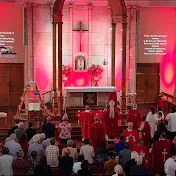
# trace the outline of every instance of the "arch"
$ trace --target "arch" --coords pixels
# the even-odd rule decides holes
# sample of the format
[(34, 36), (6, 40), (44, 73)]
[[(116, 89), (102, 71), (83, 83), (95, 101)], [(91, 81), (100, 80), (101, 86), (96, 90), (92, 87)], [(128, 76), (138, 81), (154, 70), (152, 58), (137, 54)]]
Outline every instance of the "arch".
[[(126, 38), (127, 18), (127, 11), (126, 7), (125, 2), (124, 0), (108, 0), (111, 7), (112, 17), (112, 61), (113, 65), (111, 70), (112, 76), (112, 85), (116, 86), (115, 85), (115, 44), (116, 36), (115, 38), (116, 32), (116, 25), (117, 23), (121, 23), (123, 32), (122, 33), (122, 100), (121, 107), (122, 113), (125, 117), (126, 111), (126, 61)], [(62, 13), (65, 0), (56, 0), (53, 9), (53, 52), (56, 52), (56, 24), (58, 24), (58, 88), (60, 92), (60, 112), (63, 112), (63, 106), (62, 85)], [(56, 54), (53, 54), (53, 63), (56, 63)], [(55, 80), (53, 79), (53, 82), (56, 81), (56, 74), (55, 76), (54, 70), (53, 72), (53, 77)], [(53, 69), (56, 70), (56, 65), (53, 64)], [(53, 89), (57, 88), (53, 86)]]
[[(110, 4), (112, 13), (112, 18), (118, 18), (118, 17), (124, 20), (124, 18), (127, 18), (127, 12), (125, 2), (124, 0), (108, 0)], [(53, 12), (53, 16), (54, 20), (53, 21), (59, 20), (58, 21), (58, 22), (62, 22), (62, 11), (65, 0), (56, 0), (54, 5)]]

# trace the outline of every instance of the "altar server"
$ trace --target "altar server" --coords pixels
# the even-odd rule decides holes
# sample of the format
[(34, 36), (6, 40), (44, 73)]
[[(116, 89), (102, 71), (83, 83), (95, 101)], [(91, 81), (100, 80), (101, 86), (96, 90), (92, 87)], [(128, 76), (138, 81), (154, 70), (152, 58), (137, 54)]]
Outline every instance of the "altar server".
[(170, 113), (167, 115), (165, 119), (168, 121), (168, 126), (167, 126), (169, 133), (170, 131), (170, 137), (172, 141), (176, 135), (176, 112), (174, 107), (171, 107), (170, 109)]

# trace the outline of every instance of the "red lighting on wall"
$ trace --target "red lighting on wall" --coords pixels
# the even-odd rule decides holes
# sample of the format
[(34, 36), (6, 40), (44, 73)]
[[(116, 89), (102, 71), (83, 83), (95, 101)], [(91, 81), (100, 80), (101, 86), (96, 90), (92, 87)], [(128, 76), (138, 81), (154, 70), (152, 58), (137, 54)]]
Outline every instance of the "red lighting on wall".
[(163, 59), (163, 61), (161, 63), (160, 72), (161, 80), (164, 85), (166, 88), (170, 88), (170, 87), (174, 86), (174, 85), (176, 81), (176, 63), (174, 59), (175, 58), (170, 58), (169, 56), (165, 56)]

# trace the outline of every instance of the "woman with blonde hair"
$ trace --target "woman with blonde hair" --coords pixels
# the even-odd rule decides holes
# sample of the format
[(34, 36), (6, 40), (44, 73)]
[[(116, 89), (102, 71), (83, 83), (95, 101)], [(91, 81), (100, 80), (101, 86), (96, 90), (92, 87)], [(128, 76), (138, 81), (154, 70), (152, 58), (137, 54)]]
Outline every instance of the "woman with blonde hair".
[(116, 165), (114, 168), (114, 172), (117, 173), (112, 176), (125, 176), (125, 173), (121, 165)]
[(62, 121), (59, 125), (59, 129), (58, 129), (60, 133), (59, 135), (60, 139), (60, 143), (68, 144), (67, 143), (67, 142), (70, 138), (71, 140), (71, 134), (72, 126), (70, 122), (68, 120), (68, 115), (65, 113), (62, 118)]

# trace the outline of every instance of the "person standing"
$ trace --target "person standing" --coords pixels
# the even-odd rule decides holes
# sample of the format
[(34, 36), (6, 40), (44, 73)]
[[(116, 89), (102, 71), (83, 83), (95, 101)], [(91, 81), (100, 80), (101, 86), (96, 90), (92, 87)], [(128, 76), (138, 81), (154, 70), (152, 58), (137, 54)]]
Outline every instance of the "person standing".
[(17, 141), (19, 141), (23, 133), (24, 135), (25, 133), (24, 128), (24, 124), (25, 123), (21, 122), (18, 124), (18, 128), (13, 132), (16, 134)]
[(132, 122), (128, 122), (127, 125), (127, 129), (124, 129), (123, 133), (121, 134), (123, 135), (126, 142), (129, 142), (130, 148), (132, 150), (134, 150), (136, 145), (137, 145), (137, 144), (139, 137), (138, 133), (137, 132), (133, 127), (133, 123)]
[(5, 176), (12, 176), (13, 174), (12, 163), (13, 159), (12, 156), (8, 155), (9, 153), (9, 149), (5, 147), (4, 147), (2, 151), (2, 154), (4, 155), (0, 156), (0, 175)]
[(8, 131), (8, 135), (10, 138), (10, 135), (14, 133), (14, 131), (18, 128), (19, 120), (17, 119), (15, 119), (15, 125)]
[(16, 154), (20, 149), (21, 151), (21, 146), (17, 141), (15, 133), (14, 135), (13, 133), (10, 137), (10, 141), (5, 144), (5, 148), (6, 146), (9, 150), (9, 155), (11, 155), (14, 159), (16, 155)]
[(142, 118), (142, 122), (141, 122), (139, 130), (138, 128), (139, 134), (139, 138), (144, 140), (145, 144), (145, 145), (149, 146), (148, 145), (151, 139), (150, 126), (148, 122), (146, 120), (146, 116), (143, 116)]
[(71, 140), (71, 134), (72, 126), (70, 122), (69, 123), (67, 114), (64, 114), (64, 116), (62, 118), (63, 123), (62, 121), (59, 125), (59, 130), (60, 134), (59, 135), (60, 139), (60, 143), (67, 144), (67, 142), (70, 138)]
[(73, 158), (73, 162), (75, 162), (76, 161), (78, 157), (77, 148), (73, 147), (74, 143), (72, 140), (68, 140), (67, 143), (68, 148), (67, 146), (67, 148), (63, 148), (62, 152), (62, 156), (64, 156), (65, 150), (69, 149), (70, 153), (70, 155), (69, 156)]
[(149, 151), (149, 148), (148, 147), (144, 145), (144, 140), (140, 139), (138, 143), (138, 145), (137, 145), (135, 150), (138, 154), (139, 155), (143, 157), (143, 165), (149, 170), (147, 171), (151, 171), (151, 164), (150, 166), (151, 162)]
[(171, 145), (170, 141), (166, 139), (166, 133), (161, 132), (160, 140), (153, 144), (152, 149), (152, 162), (154, 174), (157, 175), (155, 174), (163, 175), (165, 174), (164, 169), (164, 164), (166, 160), (170, 157)]
[(37, 134), (35, 128), (34, 130), (32, 122), (29, 122), (28, 126), (30, 127), (27, 129), (26, 128), (26, 133), (28, 141), (30, 141), (35, 134)]
[(29, 146), (26, 134), (22, 134), (21, 139), (20, 137), (19, 144), (20, 144), (22, 149), (24, 153), (24, 159), (27, 159), (28, 157), (28, 148)]
[(170, 140), (173, 140), (176, 135), (176, 112), (174, 107), (172, 107), (170, 108), (170, 112), (166, 117), (165, 119), (169, 122), (168, 123), (167, 128), (170, 133)]
[(117, 103), (117, 97), (116, 92), (112, 92), (111, 94), (110, 92), (109, 99), (109, 107), (106, 109), (104, 111), (102, 117), (103, 115), (103, 121), (105, 125), (105, 139), (108, 141), (115, 141), (117, 139), (118, 135), (118, 120), (120, 116), (119, 111), (118, 112), (116, 101)]
[(13, 168), (14, 176), (24, 175), (24, 176), (28, 174), (28, 161), (24, 159), (23, 160), (24, 154), (22, 150), (19, 150), (16, 155), (16, 159), (13, 160), (12, 166)]
[(125, 164), (131, 159), (131, 154), (132, 152), (129, 148), (129, 143), (126, 142), (125, 145), (124, 150), (120, 151), (118, 159), (118, 163), (124, 168), (125, 168)]
[(90, 130), (90, 139), (91, 143), (94, 148), (95, 152), (97, 150), (101, 143), (101, 141), (104, 141), (105, 139), (105, 132), (104, 127), (99, 120), (99, 119), (96, 115), (94, 118), (94, 124), (91, 125)]
[(120, 151), (124, 150), (124, 146), (125, 142), (124, 141), (124, 136), (122, 135), (120, 135), (119, 140), (115, 141), (114, 147), (116, 152), (116, 156), (119, 156)]
[(51, 123), (51, 117), (47, 117), (47, 121), (44, 125), (43, 123), (42, 129), (42, 133), (44, 133), (46, 137), (46, 138), (50, 138), (54, 137), (54, 134), (55, 128), (54, 124)]
[(157, 121), (157, 115), (156, 115), (154, 107), (151, 107), (150, 112), (147, 114), (146, 121), (149, 123), (150, 127), (151, 138), (153, 139), (154, 138), (155, 130), (155, 125)]
[(143, 161), (143, 157), (139, 155), (137, 159), (137, 165), (132, 167), (131, 170), (130, 176), (131, 175), (132, 176), (138, 176), (136, 175), (143, 176), (147, 176), (148, 174), (148, 170), (147, 169), (143, 164), (142, 166)]
[(84, 112), (80, 112), (78, 115), (78, 125), (79, 123), (81, 127), (82, 137), (83, 141), (85, 138), (89, 138), (89, 131), (91, 126), (94, 122), (94, 116), (90, 109), (91, 108), (87, 105), (85, 106), (85, 110)]
[(90, 144), (90, 143), (89, 139), (84, 139), (84, 147), (83, 145), (80, 149), (80, 154), (83, 154), (84, 155), (84, 159), (87, 160), (88, 160), (89, 164), (93, 164), (94, 163), (93, 159), (95, 155), (94, 153), (94, 149)]
[(175, 176), (176, 170), (176, 155), (175, 151), (171, 151), (172, 154), (170, 158), (169, 158), (165, 161), (164, 166), (165, 174), (167, 174), (167, 176)]
[(46, 146), (45, 154), (47, 161), (47, 165), (49, 165), (51, 167), (57, 167), (59, 164), (59, 159), (58, 161), (59, 155), (59, 147), (55, 145), (55, 139), (53, 138), (51, 138), (50, 143), (52, 144), (50, 145), (47, 147)]
[(69, 156), (70, 154), (70, 152), (69, 149), (65, 150), (63, 158), (62, 156), (59, 161), (60, 173), (61, 176), (70, 176), (72, 172), (73, 164), (73, 158)]
[(142, 120), (141, 114), (139, 110), (137, 109), (137, 105), (134, 105), (133, 109), (131, 110), (129, 110), (128, 115), (127, 122), (132, 122), (133, 124), (133, 128), (137, 130), (138, 130), (138, 129), (140, 126), (140, 124)]

